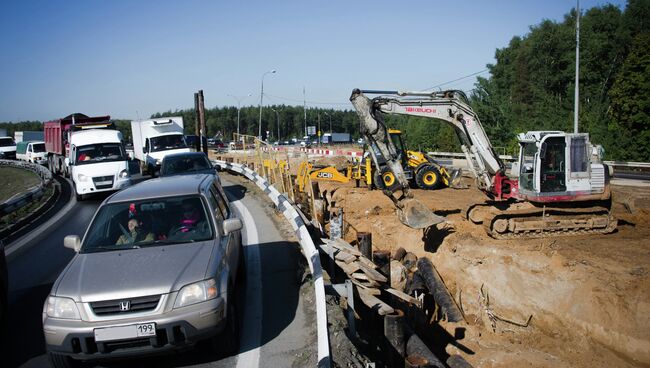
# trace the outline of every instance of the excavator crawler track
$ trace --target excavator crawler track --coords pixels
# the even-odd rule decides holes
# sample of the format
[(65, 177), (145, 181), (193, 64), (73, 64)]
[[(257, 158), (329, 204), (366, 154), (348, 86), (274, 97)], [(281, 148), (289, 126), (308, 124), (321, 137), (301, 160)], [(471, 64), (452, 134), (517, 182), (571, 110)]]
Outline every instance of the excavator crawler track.
[(547, 208), (538, 208), (511, 210), (493, 213), (484, 219), (483, 224), (487, 233), (492, 237), (496, 239), (535, 238), (592, 234), (605, 234), (613, 232), (616, 228), (617, 221), (606, 207), (570, 208)]

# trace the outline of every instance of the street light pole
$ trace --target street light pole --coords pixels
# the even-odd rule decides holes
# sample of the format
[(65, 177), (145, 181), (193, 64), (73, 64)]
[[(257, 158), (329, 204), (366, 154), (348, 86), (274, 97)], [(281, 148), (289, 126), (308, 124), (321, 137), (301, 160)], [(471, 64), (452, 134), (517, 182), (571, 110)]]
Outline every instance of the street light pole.
[(241, 101), (242, 101), (246, 98), (251, 96), (251, 94), (250, 93), (245, 96), (237, 96), (231, 95), (229, 94), (228, 96), (232, 97), (236, 100), (238, 104), (238, 108), (237, 113), (238, 111), (237, 118), (237, 140), (241, 139), (240, 136), (240, 117)]
[(329, 118), (330, 135), (331, 133), (332, 135), (332, 123), (331, 116), (328, 112), (324, 112)]
[(281, 138), (280, 135), (280, 125), (279, 114), (277, 110), (273, 108), (271, 109), (275, 112), (277, 120), (278, 138), (277, 137), (278, 143), (279, 146)]
[(260, 102), (259, 109), (259, 120), (258, 137), (261, 141), (262, 133), (261, 135), (262, 129), (262, 113), (263, 95), (264, 77), (268, 74), (272, 74), (277, 73), (275, 69), (263, 73), (265, 74), (262, 75), (261, 84)]

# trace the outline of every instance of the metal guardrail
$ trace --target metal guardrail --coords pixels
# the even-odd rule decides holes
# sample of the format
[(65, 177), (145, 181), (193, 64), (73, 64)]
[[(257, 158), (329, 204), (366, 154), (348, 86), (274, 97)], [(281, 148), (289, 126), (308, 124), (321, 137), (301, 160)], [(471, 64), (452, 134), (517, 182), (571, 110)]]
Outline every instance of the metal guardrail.
[(48, 169), (41, 165), (33, 164), (28, 162), (11, 160), (0, 160), (0, 167), (12, 167), (29, 170), (37, 174), (41, 179), (41, 183), (38, 185), (31, 188), (27, 191), (19, 195), (12, 197), (3, 203), (0, 203), (0, 216), (5, 216), (25, 206), (31, 202), (42, 197), (42, 196), (52, 181), (52, 174)]
[(320, 260), (320, 255), (313, 241), (306, 225), (292, 201), (279, 191), (275, 186), (271, 184), (262, 176), (245, 165), (218, 160), (213, 160), (213, 163), (224, 169), (244, 176), (256, 184), (268, 196), (290, 224), (299, 240), (304, 256), (308, 263), (313, 278), (316, 301), (317, 336), (318, 344), (317, 352), (318, 358), (317, 368), (330, 368), (331, 362), (327, 321), (327, 316), (323, 275)]
[[(633, 171), (650, 171), (650, 163), (640, 162), (632, 162), (610, 161), (603, 161), (603, 163), (615, 169), (615, 171), (617, 167)], [(463, 153), (449, 152), (427, 152), (427, 154), (433, 157), (449, 158), (456, 159), (465, 159), (465, 155)], [(515, 161), (518, 159), (516, 156), (508, 155), (499, 155), (499, 158), (507, 162), (510, 161)]]

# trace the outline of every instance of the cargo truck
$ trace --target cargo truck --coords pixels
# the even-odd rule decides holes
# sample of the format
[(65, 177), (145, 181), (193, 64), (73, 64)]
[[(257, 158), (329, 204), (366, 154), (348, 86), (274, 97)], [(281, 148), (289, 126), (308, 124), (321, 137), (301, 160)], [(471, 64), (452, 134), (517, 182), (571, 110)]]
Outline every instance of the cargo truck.
[(15, 142), (18, 143), (26, 141), (43, 141), (44, 139), (44, 135), (43, 131), (16, 131), (14, 134)]
[(53, 173), (62, 175), (71, 179), (77, 200), (82, 201), (85, 195), (94, 193), (119, 190), (131, 184), (127, 158), (122, 135), (110, 120), (110, 116), (89, 117), (83, 114), (75, 113), (64, 118), (44, 123), (45, 143), (48, 167)]
[(342, 143), (347, 143), (351, 142), (351, 137), (349, 133), (326, 133), (322, 136), (321, 141), (323, 144)]
[(45, 141), (22, 141), (17, 143), (16, 148), (16, 159), (42, 165), (47, 164), (47, 153), (45, 149)]
[(163, 117), (158, 119), (140, 120), (132, 121), (131, 124), (135, 159), (139, 161), (140, 172), (144, 175), (149, 174), (153, 177), (157, 176), (160, 170), (161, 164), (164, 157), (170, 154), (185, 152), (190, 152), (185, 140), (183, 133), (183, 121), (182, 117)]

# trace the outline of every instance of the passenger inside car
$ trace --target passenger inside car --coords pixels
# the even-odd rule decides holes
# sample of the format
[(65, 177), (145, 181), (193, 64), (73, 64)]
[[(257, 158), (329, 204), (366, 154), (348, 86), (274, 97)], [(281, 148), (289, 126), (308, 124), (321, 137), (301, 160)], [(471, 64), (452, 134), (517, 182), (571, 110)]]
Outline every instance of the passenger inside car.
[(154, 241), (154, 234), (150, 232), (146, 232), (142, 227), (142, 223), (136, 218), (132, 218), (127, 222), (128, 231), (122, 226), (120, 224), (120, 230), (124, 233), (120, 236), (115, 244), (117, 245), (134, 244), (142, 242), (150, 242)]

